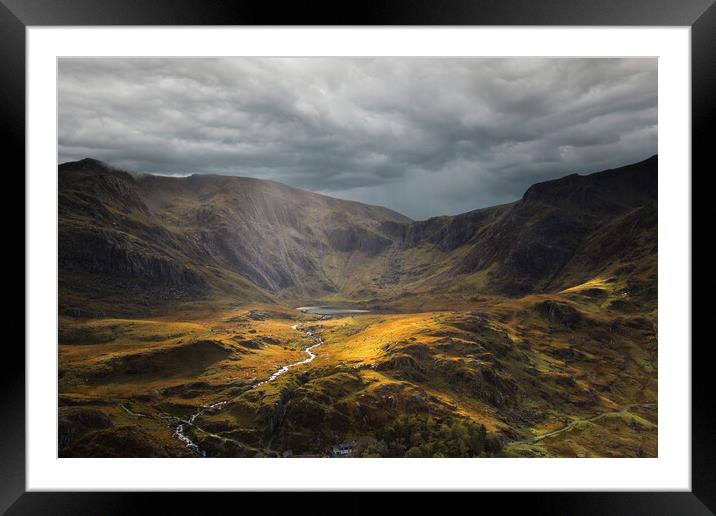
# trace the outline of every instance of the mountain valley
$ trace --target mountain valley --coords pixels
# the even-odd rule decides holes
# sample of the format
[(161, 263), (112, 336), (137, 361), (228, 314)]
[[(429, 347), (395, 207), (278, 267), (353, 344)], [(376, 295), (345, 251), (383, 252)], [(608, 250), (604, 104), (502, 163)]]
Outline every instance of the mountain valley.
[[(59, 165), (58, 233), (59, 237), (59, 455), (65, 457), (282, 457), (347, 455), (357, 457), (657, 457), (657, 364), (657, 156), (632, 165), (583, 176), (575, 174), (531, 186), (516, 202), (417, 222), (390, 209), (329, 197), (266, 180), (214, 175), (167, 177), (121, 170), (90, 158)], [(295, 308), (313, 305), (362, 310), (366, 312), (321, 314)]]

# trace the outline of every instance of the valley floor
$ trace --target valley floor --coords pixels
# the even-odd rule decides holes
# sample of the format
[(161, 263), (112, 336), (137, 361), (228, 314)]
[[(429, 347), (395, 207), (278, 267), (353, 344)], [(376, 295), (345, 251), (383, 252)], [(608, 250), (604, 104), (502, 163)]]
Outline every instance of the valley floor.
[[(600, 278), (557, 294), (533, 295), (518, 299), (492, 298), (461, 309), (397, 313), (364, 313), (318, 316), (275, 305), (253, 305), (224, 310), (205, 310), (150, 318), (60, 318), (59, 351), (59, 456), (149, 457), (376, 456), (652, 457), (657, 455), (657, 362), (656, 313), (630, 309), (622, 290)], [(294, 363), (279, 376), (274, 373)]]

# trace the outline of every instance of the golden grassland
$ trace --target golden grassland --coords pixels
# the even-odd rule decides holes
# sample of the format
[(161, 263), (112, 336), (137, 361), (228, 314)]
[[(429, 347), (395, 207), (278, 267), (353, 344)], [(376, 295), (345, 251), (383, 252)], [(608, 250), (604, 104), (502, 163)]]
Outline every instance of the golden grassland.
[[(456, 417), (482, 424), (504, 444), (503, 454), (510, 456), (656, 456), (657, 410), (656, 312), (623, 311), (617, 302), (629, 297), (621, 283), (601, 277), (558, 293), (462, 302), (446, 310), (438, 298), (431, 310), (426, 299), (422, 311), (369, 313), (323, 318), (272, 303), (230, 307), (229, 302), (179, 307), (169, 317), (79, 319), (61, 316), (59, 332), (59, 398), (61, 426), (68, 437), (60, 445), (60, 455), (190, 456), (194, 454), (173, 435), (177, 423), (206, 405), (226, 400), (221, 409), (206, 409), (187, 430), (194, 440), (217, 456), (277, 455), (284, 451), (312, 453), (340, 442), (370, 436), (400, 414), (426, 414), (435, 418)], [(296, 367), (274, 381), (254, 388), (280, 367), (307, 358), (303, 350), (316, 342), (291, 326), (299, 323), (324, 339), (313, 362)]]

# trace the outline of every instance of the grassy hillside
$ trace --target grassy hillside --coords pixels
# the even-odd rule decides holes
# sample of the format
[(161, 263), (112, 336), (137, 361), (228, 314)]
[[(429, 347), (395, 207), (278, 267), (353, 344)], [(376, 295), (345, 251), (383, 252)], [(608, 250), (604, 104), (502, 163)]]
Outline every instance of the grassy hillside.
[[(61, 456), (244, 457), (327, 455), (340, 443), (349, 443), (350, 456), (377, 457), (505, 456), (528, 457), (637, 457), (657, 455), (657, 161), (655, 157), (638, 164), (587, 176), (574, 175), (533, 186), (515, 203), (416, 222), (384, 208), (334, 199), (268, 181), (224, 176), (161, 177), (124, 172), (92, 159), (61, 165), (59, 197), (59, 448)], [(296, 312), (295, 306), (320, 303), (371, 309), (371, 313), (319, 316)], [(306, 349), (316, 345), (311, 361), (282, 370), (307, 359)]]
[[(71, 414), (79, 408), (99, 419), (100, 414), (113, 422), (107, 429), (76, 431), (76, 441), (68, 438), (67, 455), (86, 453), (84, 440), (100, 430), (107, 440), (116, 437), (111, 453), (121, 453), (123, 443), (116, 431), (127, 426), (142, 432), (143, 439), (172, 447), (171, 426), (206, 404), (224, 401), (221, 409), (204, 411), (191, 426), (191, 436), (203, 449), (216, 456), (264, 456), (324, 452), (333, 444), (357, 440), (370, 444), (367, 453), (399, 457), (415, 446), (386, 442), (385, 431), (401, 415), (450, 426), (460, 421), (484, 428), (493, 454), (525, 456), (655, 456), (656, 447), (657, 350), (654, 314), (644, 315), (625, 312), (614, 303), (622, 298), (620, 286), (606, 277), (554, 294), (479, 303), (469, 310), (368, 314), (320, 319), (271, 305), (251, 306), (218, 314), (181, 314), (180, 319), (138, 320), (134, 319), (62, 320), (60, 340), (60, 370), (61, 414)], [(284, 364), (300, 361), (311, 340), (291, 327), (299, 321), (325, 340), (314, 361), (259, 387), (254, 386)], [(419, 457), (434, 448), (418, 446), (411, 454)], [(544, 439), (539, 437), (571, 425), (570, 430)]]

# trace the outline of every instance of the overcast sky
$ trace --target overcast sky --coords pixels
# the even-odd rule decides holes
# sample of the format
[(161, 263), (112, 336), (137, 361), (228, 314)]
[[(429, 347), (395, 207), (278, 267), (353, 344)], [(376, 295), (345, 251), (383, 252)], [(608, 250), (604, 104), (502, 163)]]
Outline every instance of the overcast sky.
[(265, 178), (337, 197), (386, 206), (418, 220), (441, 214), (454, 214), (518, 199), (531, 184), (575, 172), (586, 173), (642, 160), (657, 152), (657, 59), (559, 59), (291, 58), (153, 59), (144, 58), (62, 59), (59, 64), (59, 163), (93, 156), (123, 169), (171, 175), (214, 173)]

